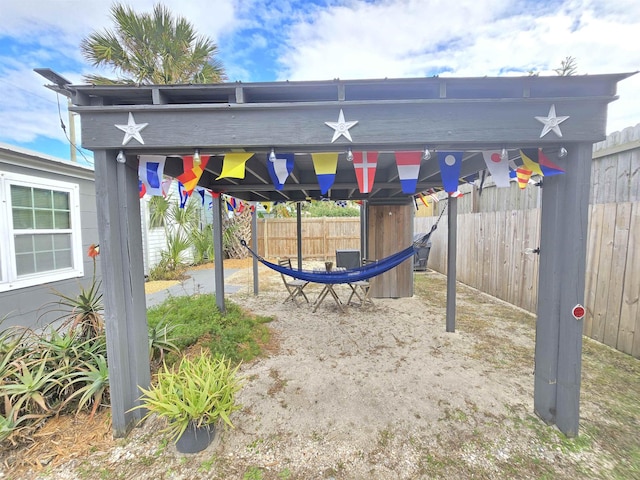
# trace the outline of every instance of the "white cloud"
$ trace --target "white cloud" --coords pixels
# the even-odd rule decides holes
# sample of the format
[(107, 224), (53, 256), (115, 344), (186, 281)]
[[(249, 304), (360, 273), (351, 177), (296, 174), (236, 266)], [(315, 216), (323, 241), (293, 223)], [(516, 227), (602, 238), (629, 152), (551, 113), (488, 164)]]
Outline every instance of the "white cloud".
[[(640, 31), (640, 4), (634, 1), (610, 2), (602, 0), (576, 1), (539, 6), (535, 3), (484, 0), (480, 2), (434, 2), (389, 0), (380, 2), (353, 1), (346, 6), (329, 7), (313, 17), (306, 17), (290, 30), (286, 50), (280, 58), (283, 68), (279, 79), (301, 80), (428, 76), (441, 73), (458, 77), (512, 74), (534, 70), (544, 75), (555, 75), (554, 70), (567, 55), (576, 58), (579, 74), (617, 73), (635, 71), (640, 65), (640, 50), (632, 39), (637, 39)], [(620, 83), (619, 90), (621, 99), (610, 105), (608, 132), (640, 123), (640, 78), (633, 77)]]
[[(635, 0), (575, 0), (539, 2), (535, 0), (359, 0), (326, 0), (324, 7), (318, 2), (280, 0), (163, 0), (170, 10), (187, 18), (198, 31), (225, 45), (225, 66), (231, 80), (255, 81), (258, 73), (265, 74), (264, 58), (272, 66), (282, 66), (273, 80), (309, 80), (430, 76), (436, 74), (462, 77), (526, 74), (531, 69), (550, 76), (566, 55), (576, 57), (579, 74), (632, 72), (639, 68), (640, 4)], [(104, 0), (1, 0), (0, 16), (4, 25), (0, 34), (0, 84), (4, 95), (0, 102), (0, 123), (11, 126), (0, 131), (0, 142), (28, 142), (42, 136), (63, 140), (55, 94), (42, 86), (47, 82), (32, 71), (35, 67), (50, 67), (74, 83), (81, 83), (83, 74), (96, 71), (81, 58), (79, 41), (93, 31), (112, 26), (109, 10), (111, 2)], [(609, 106), (609, 132), (640, 123), (640, 74), (620, 82), (618, 92), (621, 98)], [(136, 11), (150, 11), (158, 0), (128, 0)], [(66, 100), (61, 98), (61, 116), (67, 124)], [(2, 49), (2, 40), (12, 39), (11, 50)]]

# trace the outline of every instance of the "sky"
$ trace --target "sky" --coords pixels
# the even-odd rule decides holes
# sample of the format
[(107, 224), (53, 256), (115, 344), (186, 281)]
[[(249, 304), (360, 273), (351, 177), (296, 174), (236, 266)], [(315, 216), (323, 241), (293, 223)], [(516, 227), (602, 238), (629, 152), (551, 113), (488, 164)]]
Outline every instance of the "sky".
[[(636, 0), (271, 0), (163, 0), (163, 5), (192, 23), (198, 33), (209, 37), (219, 48), (217, 59), (223, 63), (229, 81), (253, 82), (295, 80), (406, 78), (431, 76), (468, 77), (486, 76), (553, 75), (566, 57), (576, 58), (577, 74), (604, 74), (640, 71), (640, 3)], [(81, 40), (93, 32), (113, 28), (109, 0), (0, 0), (0, 142), (69, 160), (70, 156), (68, 100), (43, 86), (50, 83), (34, 72), (33, 68), (50, 68), (75, 84), (86, 84), (83, 75), (97, 73), (116, 78), (114, 71), (94, 68), (83, 58), (79, 47)], [(608, 106), (607, 134), (640, 124), (640, 73), (618, 83), (619, 99)], [(151, 12), (156, 0), (131, 0), (124, 2), (139, 12)], [(91, 152), (78, 153), (78, 161), (91, 163)], [(74, 116), (77, 132), (76, 143), (81, 144), (79, 120)]]

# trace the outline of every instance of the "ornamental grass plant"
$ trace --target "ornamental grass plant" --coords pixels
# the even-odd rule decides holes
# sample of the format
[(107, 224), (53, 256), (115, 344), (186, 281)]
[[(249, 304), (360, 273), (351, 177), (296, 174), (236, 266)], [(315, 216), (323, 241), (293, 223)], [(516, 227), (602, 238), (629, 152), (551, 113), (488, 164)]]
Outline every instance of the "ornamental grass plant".
[(239, 364), (234, 367), (224, 356), (213, 356), (210, 352), (203, 351), (194, 358), (183, 357), (177, 365), (172, 368), (164, 364), (158, 372), (154, 384), (148, 389), (141, 388), (141, 405), (135, 408), (143, 408), (149, 410), (142, 421), (154, 414), (167, 420), (168, 424), (165, 430), (173, 440), (177, 441), (190, 425), (197, 428), (213, 425), (220, 419), (230, 427), (234, 427), (229, 416), (241, 407), (236, 402), (236, 394), (241, 387), (241, 381), (237, 374)]

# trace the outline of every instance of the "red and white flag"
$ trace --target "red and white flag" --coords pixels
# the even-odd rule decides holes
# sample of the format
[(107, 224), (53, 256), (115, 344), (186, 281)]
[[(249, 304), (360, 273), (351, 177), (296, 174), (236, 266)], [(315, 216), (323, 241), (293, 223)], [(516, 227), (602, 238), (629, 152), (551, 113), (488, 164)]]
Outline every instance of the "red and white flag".
[(353, 152), (353, 164), (355, 171), (360, 192), (361, 193), (370, 193), (374, 183), (374, 179), (377, 165), (378, 152)]
[(423, 152), (420, 151), (416, 152), (395, 152), (396, 163), (403, 193), (408, 194), (413, 194), (415, 193)]
[(497, 188), (509, 188), (511, 179), (510, 180), (509, 167), (509, 160), (508, 155), (503, 156), (500, 151), (483, 151), (482, 153), (486, 164)]

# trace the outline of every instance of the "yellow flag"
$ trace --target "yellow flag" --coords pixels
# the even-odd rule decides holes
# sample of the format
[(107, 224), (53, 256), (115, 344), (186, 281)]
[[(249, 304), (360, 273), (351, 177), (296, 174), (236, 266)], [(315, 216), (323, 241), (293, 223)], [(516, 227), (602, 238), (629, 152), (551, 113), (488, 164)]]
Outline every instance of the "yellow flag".
[(524, 165), (523, 166), (525, 169), (532, 172), (532, 174), (537, 174), (541, 176), (544, 175), (538, 163), (536, 162), (527, 155), (527, 152), (520, 150), (521, 157)]
[(314, 167), (321, 192), (324, 196), (334, 183), (338, 159), (338, 152), (332, 153), (312, 153), (312, 158)]
[(245, 179), (245, 163), (255, 154), (243, 152), (241, 153), (227, 153), (224, 158), (223, 163), (223, 168), (221, 174), (215, 179), (218, 180), (224, 178), (234, 178)]
[(526, 168), (517, 168), (516, 173), (519, 188), (524, 189), (528, 184), (528, 182), (532, 174), (533, 173), (529, 170), (524, 169)]
[(338, 153), (331, 152), (329, 153), (312, 153), (312, 158), (315, 172), (317, 175), (332, 174), (336, 173), (338, 157)]

